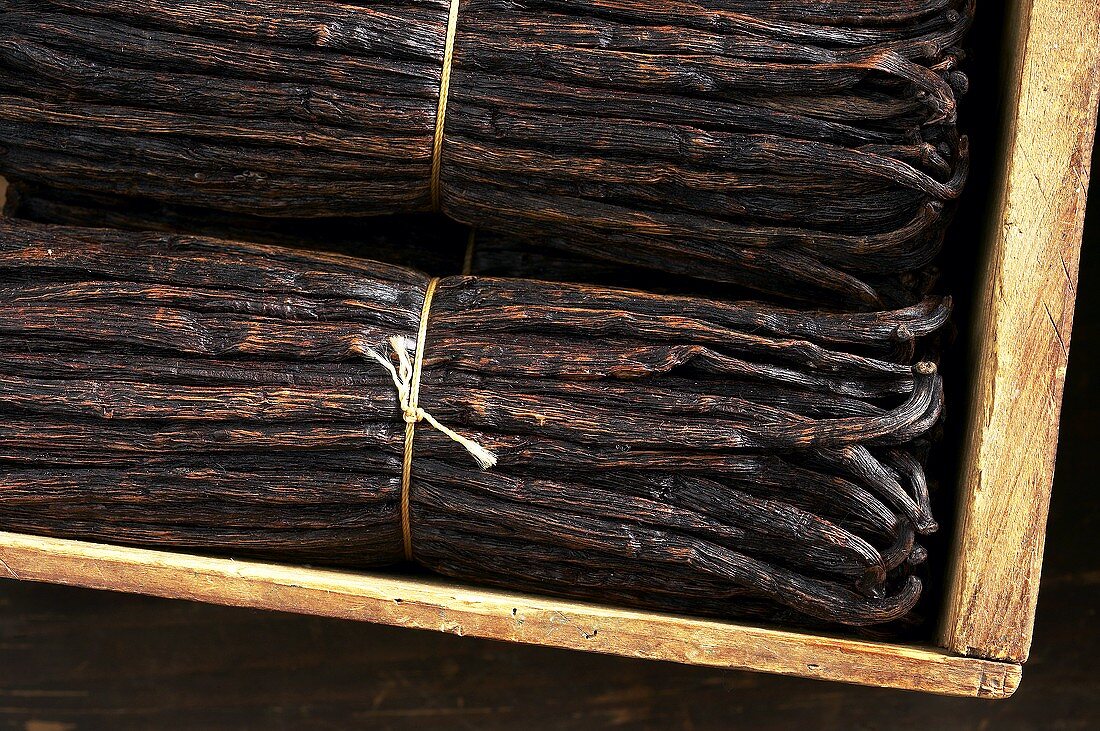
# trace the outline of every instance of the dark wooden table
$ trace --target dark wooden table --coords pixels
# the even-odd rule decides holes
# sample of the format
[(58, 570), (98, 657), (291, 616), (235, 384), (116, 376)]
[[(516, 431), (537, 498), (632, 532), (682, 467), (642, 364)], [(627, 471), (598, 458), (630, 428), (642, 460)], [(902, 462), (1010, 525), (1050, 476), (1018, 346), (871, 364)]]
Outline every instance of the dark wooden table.
[[(673, 729), (847, 729), (907, 728), (1100, 729), (1100, 632), (1096, 608), (1100, 601), (1100, 505), (1096, 488), (1100, 471), (1093, 441), (1100, 439), (1100, 405), (1095, 374), (1100, 372), (1100, 290), (1085, 285), (1079, 301), (1035, 643), (1020, 692), (1011, 700), (998, 702), (943, 698), (739, 672), (727, 672), (553, 650), (345, 622), (12, 582), (0, 582), (0, 730), (61, 731), (92, 729), (522, 729), (668, 728)], [(1096, 286), (1100, 278), (1100, 184), (1094, 188), (1081, 280)]]

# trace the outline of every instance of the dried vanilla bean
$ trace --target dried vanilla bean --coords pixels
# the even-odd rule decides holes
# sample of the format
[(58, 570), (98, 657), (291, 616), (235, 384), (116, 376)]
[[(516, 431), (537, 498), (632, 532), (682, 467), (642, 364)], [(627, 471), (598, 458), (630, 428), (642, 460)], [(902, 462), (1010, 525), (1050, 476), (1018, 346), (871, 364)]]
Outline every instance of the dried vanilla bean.
[[(968, 144), (955, 127), (956, 98), (968, 85), (958, 67), (975, 0), (920, 0), (774, 3), (746, 0), (642, 6), (621, 0), (466, 0), (460, 4), (442, 145), (438, 203), (456, 221), (629, 266), (640, 266), (718, 283), (727, 293), (747, 289), (786, 299), (877, 311), (918, 301), (922, 293), (896, 281), (930, 264), (967, 174)], [(391, 0), (367, 5), (226, 0), (183, 7), (166, 1), (2, 0), (0, 12), (0, 172), (22, 182), (267, 217), (359, 216), (424, 210), (433, 206), (431, 172), (449, 4), (443, 0)]]
[[(911, 569), (927, 556), (916, 537), (934, 529), (922, 466), (926, 442), (942, 408), (942, 386), (932, 362), (912, 363), (896, 341), (929, 342), (947, 318), (949, 302), (933, 299), (895, 311), (844, 314), (525, 280), (451, 276), (440, 281), (431, 307), (419, 404), (438, 420), (497, 454), (498, 465), (482, 472), (462, 447), (424, 423), (416, 431), (410, 496), (413, 558), (425, 568), (466, 580), (715, 616), (863, 626), (893, 622), (909, 614), (922, 585)], [(355, 568), (398, 564), (404, 556), (399, 506), (405, 428), (391, 375), (370, 357), (393, 336), (416, 337), (428, 278), (412, 270), (344, 256), (161, 232), (129, 232), (3, 219), (0, 231), (0, 528), (119, 543)]]
[[(441, 217), (410, 214), (364, 218), (288, 219), (225, 213), (214, 209), (173, 205), (125, 196), (97, 195), (17, 182), (8, 185), (6, 215), (37, 222), (140, 231), (156, 231), (197, 234), (225, 239), (274, 244), (294, 248), (337, 252), (416, 268), (437, 276), (461, 272), (469, 239), (469, 229)], [(506, 246), (501, 236), (493, 250)], [(478, 248), (490, 249), (487, 238)], [(568, 260), (558, 256), (559, 267)]]
[[(526, 232), (502, 232), (476, 228), (471, 242), (469, 229), (440, 218), (403, 215), (366, 218), (298, 219), (277, 219), (226, 213), (208, 209), (165, 204), (125, 196), (79, 193), (21, 181), (9, 187), (9, 214), (40, 222), (204, 234), (217, 237), (344, 252), (424, 269), (436, 275), (459, 272), (468, 249), (470, 270), (473, 274), (633, 287), (656, 292), (697, 295), (726, 300), (753, 297), (753, 291), (691, 277), (677, 277), (638, 266), (629, 266), (569, 250), (566, 244)], [(901, 275), (870, 279), (886, 303), (897, 308), (921, 301), (935, 291), (939, 274), (934, 266)]]

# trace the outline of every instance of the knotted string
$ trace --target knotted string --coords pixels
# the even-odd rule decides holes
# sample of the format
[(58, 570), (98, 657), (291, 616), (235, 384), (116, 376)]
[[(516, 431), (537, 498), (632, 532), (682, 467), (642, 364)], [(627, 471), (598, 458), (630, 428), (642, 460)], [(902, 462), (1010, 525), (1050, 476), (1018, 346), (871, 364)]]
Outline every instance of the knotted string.
[(394, 336), (389, 338), (389, 344), (398, 358), (398, 366), (394, 366), (392, 359), (372, 348), (366, 348), (366, 353), (384, 367), (390, 374), (396, 387), (399, 405), (406, 425), (400, 507), (405, 557), (408, 561), (413, 558), (410, 507), (410, 494), (414, 437), (416, 424), (423, 421), (464, 447), (484, 470), (496, 466), (497, 458), (493, 452), (442, 424), (418, 404), (429, 308), (439, 279), (432, 279), (425, 296), (417, 342), (407, 337)]
[(385, 367), (390, 373), (396, 386), (404, 420), (408, 424), (415, 424), (424, 421), (462, 446), (474, 457), (483, 470), (496, 466), (497, 458), (494, 453), (472, 440), (458, 433), (441, 423), (428, 412), (413, 401), (412, 396), (413, 376), (414, 368), (409, 353), (415, 349), (415, 343), (409, 338), (395, 336), (389, 339), (391, 347), (399, 359), (399, 364), (396, 368), (390, 359), (372, 349), (367, 349), (368, 354)]

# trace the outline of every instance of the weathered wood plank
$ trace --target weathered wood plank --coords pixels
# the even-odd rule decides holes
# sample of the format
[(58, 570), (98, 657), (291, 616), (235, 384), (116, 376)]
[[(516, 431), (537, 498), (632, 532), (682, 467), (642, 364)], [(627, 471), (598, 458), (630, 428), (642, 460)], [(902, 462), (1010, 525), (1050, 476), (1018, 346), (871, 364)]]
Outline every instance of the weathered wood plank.
[(960, 501), (960, 516), (941, 638), (945, 648), (970, 655), (1021, 662), (1027, 658), (1032, 636), (1077, 281), (1078, 263), (1100, 80), (1100, 3), (1095, 0), (1018, 2), (1008, 47), (1015, 53), (1007, 108), (1016, 111), (1007, 121), (1004, 168), (987, 257), (988, 267), (975, 331), (976, 370)]
[(541, 598), (509, 592), (467, 588), (432, 580), (322, 570), (202, 557), (0, 532), (0, 571), (14, 578), (274, 610), (298, 612), (518, 642), (717, 667), (740, 668), (846, 682), (947, 694), (992, 698), (1007, 697), (1018, 687), (1021, 671), (1018, 665), (955, 656), (937, 649), (842, 639)]

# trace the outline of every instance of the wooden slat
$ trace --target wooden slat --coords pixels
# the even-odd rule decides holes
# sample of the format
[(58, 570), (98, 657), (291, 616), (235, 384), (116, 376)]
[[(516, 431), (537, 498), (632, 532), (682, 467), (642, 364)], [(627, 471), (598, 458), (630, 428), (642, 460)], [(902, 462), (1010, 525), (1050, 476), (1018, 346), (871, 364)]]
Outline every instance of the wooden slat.
[(946, 694), (996, 698), (1011, 696), (1019, 684), (1021, 670), (1018, 665), (954, 656), (938, 649), (839, 639), (711, 621), (648, 613), (451, 585), (441, 581), (322, 570), (221, 559), (0, 532), (0, 574), (17, 579), (57, 583), (256, 608), (305, 613), (511, 641), (710, 666), (749, 669), (846, 682)]
[(1014, 52), (1007, 107), (1015, 112), (1007, 121), (1005, 156), (996, 220), (988, 244), (988, 266), (976, 328), (975, 376), (954, 557), (941, 634), (942, 646), (957, 653), (1018, 662), (1026, 661), (1032, 636), (1077, 281), (1079, 254), (1100, 81), (1100, 3), (1096, 0), (1037, 0), (1017, 3), (1008, 46)]

